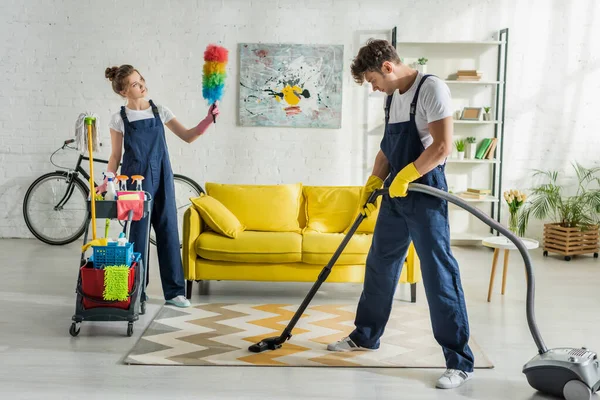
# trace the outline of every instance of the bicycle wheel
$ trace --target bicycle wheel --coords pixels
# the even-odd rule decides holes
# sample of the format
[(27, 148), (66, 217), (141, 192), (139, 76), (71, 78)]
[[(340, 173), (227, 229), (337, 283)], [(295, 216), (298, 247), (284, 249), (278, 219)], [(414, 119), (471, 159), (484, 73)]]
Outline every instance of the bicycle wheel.
[[(178, 229), (180, 244), (180, 248), (182, 247), (183, 225), (183, 218), (186, 210), (191, 206), (190, 197), (198, 197), (205, 191), (193, 180), (183, 175), (178, 174), (174, 174), (175, 195), (177, 211)], [(156, 245), (156, 240), (154, 230), (152, 227), (150, 234), (150, 242), (154, 245)]]
[(62, 245), (70, 243), (78, 239), (84, 233), (88, 218), (87, 200), (89, 191), (84, 183), (77, 177), (72, 178), (65, 172), (53, 172), (41, 176), (33, 182), (26, 192), (23, 203), (23, 212), (25, 221), (28, 228), (35, 237), (44, 242), (51, 245)]

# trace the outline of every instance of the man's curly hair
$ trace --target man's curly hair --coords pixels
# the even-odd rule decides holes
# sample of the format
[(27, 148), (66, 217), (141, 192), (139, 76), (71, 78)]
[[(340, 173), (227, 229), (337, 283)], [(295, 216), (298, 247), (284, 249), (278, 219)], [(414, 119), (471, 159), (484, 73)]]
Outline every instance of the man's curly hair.
[(364, 77), (365, 73), (370, 71), (375, 72), (381, 72), (381, 67), (386, 60), (395, 63), (400, 63), (400, 59), (395, 49), (387, 40), (373, 39), (369, 39), (366, 45), (361, 48), (358, 53), (351, 66), (351, 72), (354, 79), (357, 83), (362, 84), (364, 81)]

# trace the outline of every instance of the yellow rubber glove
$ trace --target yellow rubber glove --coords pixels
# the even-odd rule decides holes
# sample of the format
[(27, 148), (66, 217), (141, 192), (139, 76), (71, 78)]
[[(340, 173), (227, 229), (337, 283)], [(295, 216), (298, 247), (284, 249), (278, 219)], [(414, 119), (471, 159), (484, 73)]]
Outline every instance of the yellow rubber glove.
[(409, 183), (421, 177), (420, 173), (419, 173), (414, 164), (415, 163), (410, 163), (399, 172), (394, 179), (391, 184), (389, 188), (389, 197), (404, 197), (407, 195), (408, 187)]
[(368, 180), (361, 192), (361, 196), (359, 204), (360, 211), (364, 216), (369, 217), (373, 211), (377, 208), (376, 204), (370, 203), (365, 206), (365, 204), (368, 200), (371, 195), (375, 190), (380, 189), (383, 185), (383, 180), (377, 176), (371, 175)]

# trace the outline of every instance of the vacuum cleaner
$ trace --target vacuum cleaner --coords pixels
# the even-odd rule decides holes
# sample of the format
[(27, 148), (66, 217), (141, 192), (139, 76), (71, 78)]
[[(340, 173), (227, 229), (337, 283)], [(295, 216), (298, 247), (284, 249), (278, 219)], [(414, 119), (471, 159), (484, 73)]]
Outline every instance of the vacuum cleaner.
[[(596, 353), (584, 347), (578, 348), (568, 347), (549, 349), (545, 346), (535, 321), (534, 310), (534, 279), (531, 261), (526, 247), (518, 237), (477, 208), (472, 206), (455, 196), (446, 192), (423, 184), (411, 183), (408, 188), (409, 192), (419, 192), (444, 199), (466, 210), (494, 229), (501, 233), (513, 242), (523, 257), (525, 264), (527, 276), (526, 314), (529, 328), (539, 353), (525, 364), (522, 371), (533, 388), (541, 392), (570, 400), (590, 400), (593, 393), (597, 392), (600, 387), (600, 362)], [(357, 218), (328, 263), (323, 269), (302, 303), (280, 336), (270, 337), (250, 346), (249, 351), (259, 353), (268, 350), (275, 350), (282, 347), (283, 343), (292, 337), (292, 329), (296, 324), (323, 282), (325, 282), (333, 266), (365, 216), (360, 213)], [(379, 189), (372, 193), (367, 203), (374, 203), (379, 196), (388, 194), (388, 189)]]

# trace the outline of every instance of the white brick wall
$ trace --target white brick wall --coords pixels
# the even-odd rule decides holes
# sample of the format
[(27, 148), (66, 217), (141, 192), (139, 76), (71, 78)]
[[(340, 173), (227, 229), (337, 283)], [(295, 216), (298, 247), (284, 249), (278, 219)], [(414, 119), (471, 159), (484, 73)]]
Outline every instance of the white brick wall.
[[(595, 2), (575, 2), (571, 5), (533, 1), (486, 0), (467, 4), (460, 0), (439, 1), (389, 0), (349, 1), (335, 0), (295, 1), (283, 0), (111, 1), (6, 1), (0, 4), (0, 237), (30, 237), (22, 218), (21, 204), (25, 191), (36, 176), (53, 169), (47, 158), (72, 132), (78, 113), (89, 109), (100, 115), (104, 138), (108, 145), (107, 119), (122, 103), (103, 76), (106, 66), (130, 63), (139, 68), (147, 79), (150, 97), (168, 106), (188, 128), (204, 117), (207, 108), (201, 96), (203, 52), (208, 43), (217, 42), (230, 49), (229, 79), (218, 122), (206, 136), (189, 146), (170, 134), (169, 145), (175, 171), (185, 173), (200, 182), (280, 183), (300, 181), (310, 184), (362, 184), (364, 177), (363, 154), (361, 89), (351, 79), (348, 67), (360, 44), (358, 37), (399, 27), (399, 40), (484, 40), (500, 28), (510, 27), (504, 188), (529, 185), (529, 168), (566, 168), (573, 159), (588, 165), (597, 164), (600, 139), (598, 64), (598, 49), (600, 6)], [(344, 44), (344, 99), (342, 129), (338, 130), (240, 128), (237, 124), (237, 42), (263, 42)], [(539, 234), (539, 224), (533, 223), (530, 235)], [(75, 155), (59, 158), (64, 163), (73, 162)]]

